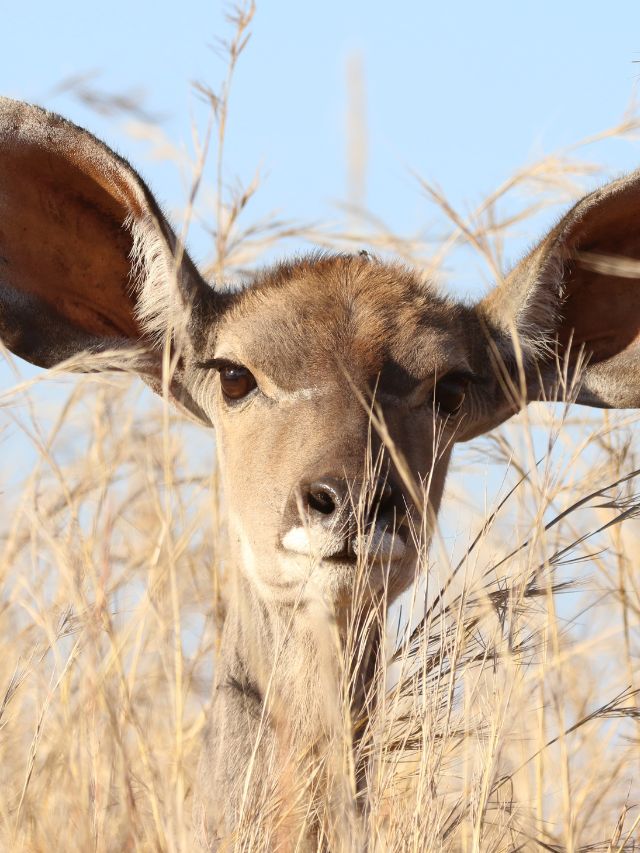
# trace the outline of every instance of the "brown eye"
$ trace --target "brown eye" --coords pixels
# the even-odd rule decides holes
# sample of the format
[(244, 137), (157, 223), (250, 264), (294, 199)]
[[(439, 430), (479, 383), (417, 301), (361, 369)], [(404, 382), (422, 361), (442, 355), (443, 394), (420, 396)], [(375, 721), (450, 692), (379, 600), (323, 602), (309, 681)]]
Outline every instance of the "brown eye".
[(468, 375), (460, 373), (451, 373), (438, 380), (434, 388), (433, 397), (434, 405), (434, 409), (441, 417), (454, 416), (460, 411), (465, 398), (467, 387), (470, 380)]
[(257, 384), (255, 379), (251, 372), (244, 366), (228, 364), (221, 366), (219, 370), (222, 390), (225, 398), (232, 400), (238, 400), (246, 396), (255, 388)]

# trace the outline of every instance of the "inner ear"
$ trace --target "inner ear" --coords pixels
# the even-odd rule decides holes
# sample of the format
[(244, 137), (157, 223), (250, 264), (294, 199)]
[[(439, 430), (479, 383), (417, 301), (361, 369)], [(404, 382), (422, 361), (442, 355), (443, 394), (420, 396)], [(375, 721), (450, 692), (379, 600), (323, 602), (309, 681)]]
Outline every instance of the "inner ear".
[(633, 185), (612, 203), (594, 208), (588, 212), (568, 241), (569, 258), (565, 274), (565, 299), (562, 311), (562, 323), (558, 335), (561, 345), (566, 346), (570, 341), (573, 352), (583, 345), (593, 364), (609, 359), (628, 349), (637, 347), (640, 342), (640, 225), (637, 212), (640, 207), (640, 194)]
[[(89, 336), (111, 339), (140, 339), (141, 330), (136, 320), (130, 278), (133, 238), (125, 223), (131, 215), (132, 198), (125, 199), (126, 190), (121, 181), (116, 193), (109, 163), (95, 154), (95, 145), (89, 146), (86, 133), (79, 130), (62, 156), (56, 156), (55, 146), (45, 147), (37, 136), (30, 142), (27, 132), (20, 133), (15, 144), (3, 144), (0, 166), (0, 298), (11, 299), (11, 291), (35, 297), (75, 327), (83, 329)], [(65, 130), (61, 120), (59, 130)]]

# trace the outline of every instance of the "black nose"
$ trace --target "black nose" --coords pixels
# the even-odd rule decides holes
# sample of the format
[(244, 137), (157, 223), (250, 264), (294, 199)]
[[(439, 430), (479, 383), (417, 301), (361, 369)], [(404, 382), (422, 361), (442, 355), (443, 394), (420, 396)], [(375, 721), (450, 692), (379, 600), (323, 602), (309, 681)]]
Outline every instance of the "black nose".
[(309, 515), (322, 522), (333, 523), (339, 515), (350, 515), (357, 512), (361, 494), (364, 489), (364, 519), (368, 524), (383, 516), (392, 515), (395, 504), (393, 487), (385, 480), (380, 479), (373, 489), (366, 484), (327, 476), (302, 487), (302, 498)]
[(349, 497), (347, 481), (331, 477), (326, 477), (311, 483), (301, 491), (309, 514), (330, 517), (343, 508)]

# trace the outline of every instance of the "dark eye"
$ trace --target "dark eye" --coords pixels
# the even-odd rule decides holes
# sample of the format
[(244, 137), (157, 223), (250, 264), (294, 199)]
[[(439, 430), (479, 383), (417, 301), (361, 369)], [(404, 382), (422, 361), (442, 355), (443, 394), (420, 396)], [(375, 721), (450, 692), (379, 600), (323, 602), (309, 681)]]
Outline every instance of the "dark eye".
[(248, 369), (240, 365), (226, 364), (219, 368), (221, 384), (224, 397), (230, 400), (238, 400), (248, 395), (257, 385), (255, 378)]
[(468, 375), (458, 373), (450, 373), (437, 380), (433, 393), (434, 410), (442, 417), (451, 416), (455, 416), (461, 408), (465, 398), (467, 388), (470, 380)]

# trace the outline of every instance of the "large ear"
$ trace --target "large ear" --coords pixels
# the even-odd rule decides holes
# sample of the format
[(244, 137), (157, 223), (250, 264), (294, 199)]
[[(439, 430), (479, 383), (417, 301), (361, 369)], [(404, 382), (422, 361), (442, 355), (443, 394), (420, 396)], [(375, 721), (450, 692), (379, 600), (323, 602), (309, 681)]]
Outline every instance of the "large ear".
[(524, 370), (530, 400), (552, 395), (561, 371), (571, 378), (577, 365), (581, 365), (581, 384), (577, 389), (576, 402), (603, 408), (640, 408), (640, 170), (586, 196), (558, 223), (532, 252), (476, 308), (476, 315), (490, 339), (491, 357), (497, 375), (502, 369), (501, 398), (496, 404), (493, 422), (497, 423), (509, 416), (518, 405), (507, 389), (510, 379), (517, 388), (518, 361)]
[[(182, 248), (147, 187), (128, 163), (87, 132), (56, 115), (27, 104), (0, 97), (0, 338), (12, 352), (41, 367), (51, 367), (83, 351), (95, 352), (140, 349), (146, 354), (136, 361), (142, 375), (157, 391), (161, 387), (162, 344), (168, 332), (183, 345), (194, 345), (204, 315), (213, 309), (216, 296), (203, 280)], [(169, 386), (173, 397), (199, 419), (209, 421), (188, 392), (178, 367)]]

